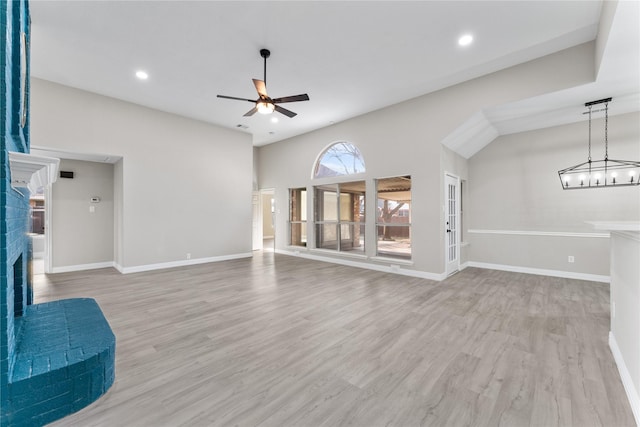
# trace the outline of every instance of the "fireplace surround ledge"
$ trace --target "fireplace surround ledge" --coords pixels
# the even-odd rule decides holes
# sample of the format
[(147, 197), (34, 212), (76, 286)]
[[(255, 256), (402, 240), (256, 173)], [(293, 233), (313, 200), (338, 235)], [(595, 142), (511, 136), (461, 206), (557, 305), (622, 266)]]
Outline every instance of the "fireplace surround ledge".
[(96, 301), (88, 298), (75, 298), (55, 301), (27, 306), (23, 316), (16, 318), (16, 348), (15, 359), (8, 386), (8, 407), (3, 408), (2, 424), (15, 426), (28, 425), (43, 425), (77, 411), (95, 401), (109, 389), (115, 379), (115, 336)]

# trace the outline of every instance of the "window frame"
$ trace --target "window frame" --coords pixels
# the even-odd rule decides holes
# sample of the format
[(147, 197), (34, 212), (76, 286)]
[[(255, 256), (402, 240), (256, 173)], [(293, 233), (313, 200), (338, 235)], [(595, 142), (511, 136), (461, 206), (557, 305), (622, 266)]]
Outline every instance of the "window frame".
[[(337, 141), (330, 144), (323, 149), (317, 157), (311, 172), (311, 177), (313, 180), (320, 179), (332, 178), (351, 177), (349, 176), (364, 174), (366, 171), (366, 165), (360, 149), (354, 144), (350, 142), (341, 140), (342, 141)], [(362, 166), (361, 170), (355, 168), (351, 171), (346, 170), (347, 166), (343, 164), (345, 168), (345, 173), (340, 172), (327, 166), (325, 168), (334, 172), (333, 174), (319, 175), (320, 168), (323, 166), (323, 161), (328, 152), (334, 147), (339, 146), (337, 145), (348, 146), (351, 151), (351, 155), (355, 157)]]
[[(366, 250), (366, 180), (361, 180), (317, 185), (313, 187), (314, 191), (313, 207), (314, 217), (314, 249), (334, 251), (338, 253), (365, 254)], [(326, 200), (323, 196), (327, 193), (335, 193), (335, 219), (326, 219), (325, 212)], [(328, 233), (324, 230), (328, 226), (334, 226), (335, 240), (326, 240), (323, 236)], [(345, 202), (353, 209), (346, 218), (344, 214), (343, 195), (351, 198)], [(362, 186), (361, 191), (353, 190), (345, 190), (344, 186)], [(347, 247), (347, 242), (351, 242), (353, 246)], [(346, 226), (349, 233), (344, 232)], [(356, 204), (358, 207), (356, 216)], [(322, 201), (319, 199), (322, 194)], [(328, 242), (335, 242), (334, 245)], [(346, 233), (348, 237), (344, 238)]]

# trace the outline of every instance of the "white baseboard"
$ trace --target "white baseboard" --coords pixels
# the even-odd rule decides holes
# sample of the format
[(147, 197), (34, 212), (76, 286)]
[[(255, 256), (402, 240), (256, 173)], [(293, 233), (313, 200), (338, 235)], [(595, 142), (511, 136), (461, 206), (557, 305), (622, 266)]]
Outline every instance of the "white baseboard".
[(610, 283), (610, 276), (598, 275), (565, 271), (544, 269), (516, 266), (478, 262), (471, 261), (464, 263), (465, 267), (473, 267), (522, 273), (566, 278), (599, 282), (606, 283)]
[(404, 268), (390, 260), (388, 265), (383, 265), (346, 259), (330, 257), (314, 254), (304, 251), (293, 251), (278, 249), (274, 251), (279, 254), (304, 258), (319, 261), (337, 264), (366, 269), (420, 278), (437, 281), (443, 281), (447, 276), (443, 273), (440, 274), (408, 269)]
[(57, 267), (53, 267), (51, 273), (61, 273), (81, 271), (114, 267), (116, 266), (112, 260), (107, 262), (93, 263), (78, 265), (67, 266)]
[(202, 258), (167, 262), (163, 263), (150, 264), (130, 267), (125, 267), (118, 265), (112, 265), (123, 274), (127, 274), (141, 272), (156, 270), (193, 265), (216, 262), (245, 258), (249, 258), (253, 256), (252, 252), (235, 254), (213, 257)]
[(609, 345), (614, 357), (622, 382), (633, 413), (636, 421), (636, 424), (640, 426), (640, 396), (634, 385), (632, 378), (627, 368), (615, 338), (612, 331), (609, 332)]

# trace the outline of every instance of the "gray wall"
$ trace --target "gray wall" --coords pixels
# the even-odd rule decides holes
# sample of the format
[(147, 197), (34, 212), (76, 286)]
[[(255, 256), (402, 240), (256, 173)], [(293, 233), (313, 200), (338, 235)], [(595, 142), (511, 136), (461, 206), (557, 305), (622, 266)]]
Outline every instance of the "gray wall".
[[(116, 197), (116, 235), (115, 259), (119, 268), (135, 272), (135, 267), (155, 266), (183, 261), (191, 254), (191, 260), (251, 255), (252, 144), (250, 135), (53, 83), (33, 78), (31, 92), (32, 146), (78, 153), (101, 154), (121, 156), (123, 161), (115, 167)], [(67, 261), (77, 265), (75, 260)]]
[[(274, 188), (277, 208), (276, 225), (276, 249), (287, 250), (288, 235), (287, 224), (288, 188), (307, 187), (310, 192), (313, 186), (330, 180), (311, 180), (311, 172), (318, 154), (331, 143), (342, 140), (355, 144), (360, 150), (366, 163), (367, 172), (353, 179), (365, 179), (369, 188), (373, 191), (374, 179), (402, 175), (412, 175), (412, 239), (413, 261), (409, 269), (436, 274), (444, 273), (444, 235), (443, 202), (444, 185), (442, 140), (476, 112), (487, 107), (534, 96), (594, 81), (594, 43), (588, 43), (476, 79), (296, 137), (260, 148), (258, 169), (260, 188)], [(451, 164), (464, 173), (465, 162), (451, 158)], [(370, 196), (368, 202), (369, 213), (376, 207)], [(369, 237), (374, 235), (373, 223), (368, 221)], [(313, 219), (312, 210), (309, 206), (308, 217)], [(365, 260), (372, 263), (376, 260)]]
[[(74, 172), (74, 179), (59, 178), (52, 186), (51, 212), (52, 246), (51, 256), (53, 269), (87, 264), (110, 263), (114, 258), (114, 166), (110, 164), (61, 159), (60, 170)], [(101, 201), (97, 203), (90, 203), (91, 197), (100, 197)], [(94, 207), (94, 213), (90, 212), (90, 207)]]
[[(557, 171), (587, 160), (588, 123), (582, 122), (500, 137), (469, 159), (468, 229), (480, 231), (469, 233), (469, 261), (542, 269), (556, 270), (609, 276), (609, 238), (587, 236), (598, 233), (586, 221), (640, 220), (640, 194), (638, 187), (574, 190), (562, 190)], [(630, 113), (609, 118), (609, 157), (614, 159), (640, 160), (640, 114)], [(596, 160), (604, 158), (603, 119), (597, 119), (592, 122), (592, 158)], [(528, 235), (513, 233), (492, 233), (496, 231), (534, 232)], [(568, 263), (568, 255), (575, 256), (575, 263)]]

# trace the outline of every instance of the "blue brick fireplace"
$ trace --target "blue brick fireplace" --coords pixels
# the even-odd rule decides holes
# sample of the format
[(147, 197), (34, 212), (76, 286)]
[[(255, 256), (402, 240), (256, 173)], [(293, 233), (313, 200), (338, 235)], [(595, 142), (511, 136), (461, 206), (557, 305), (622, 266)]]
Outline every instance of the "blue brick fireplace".
[(1, 155), (0, 200), (2, 204), (0, 233), (0, 426), (32, 426), (43, 425), (63, 417), (88, 405), (104, 394), (115, 381), (115, 337), (96, 300), (80, 298), (34, 304), (32, 278), (29, 269), (31, 257), (30, 241), (28, 237), (30, 226), (29, 189), (11, 173), (16, 157), (29, 158), (30, 145), (29, 130), (29, 5), (27, 0), (0, 1), (0, 19), (3, 50), (1, 55), (0, 106)]

